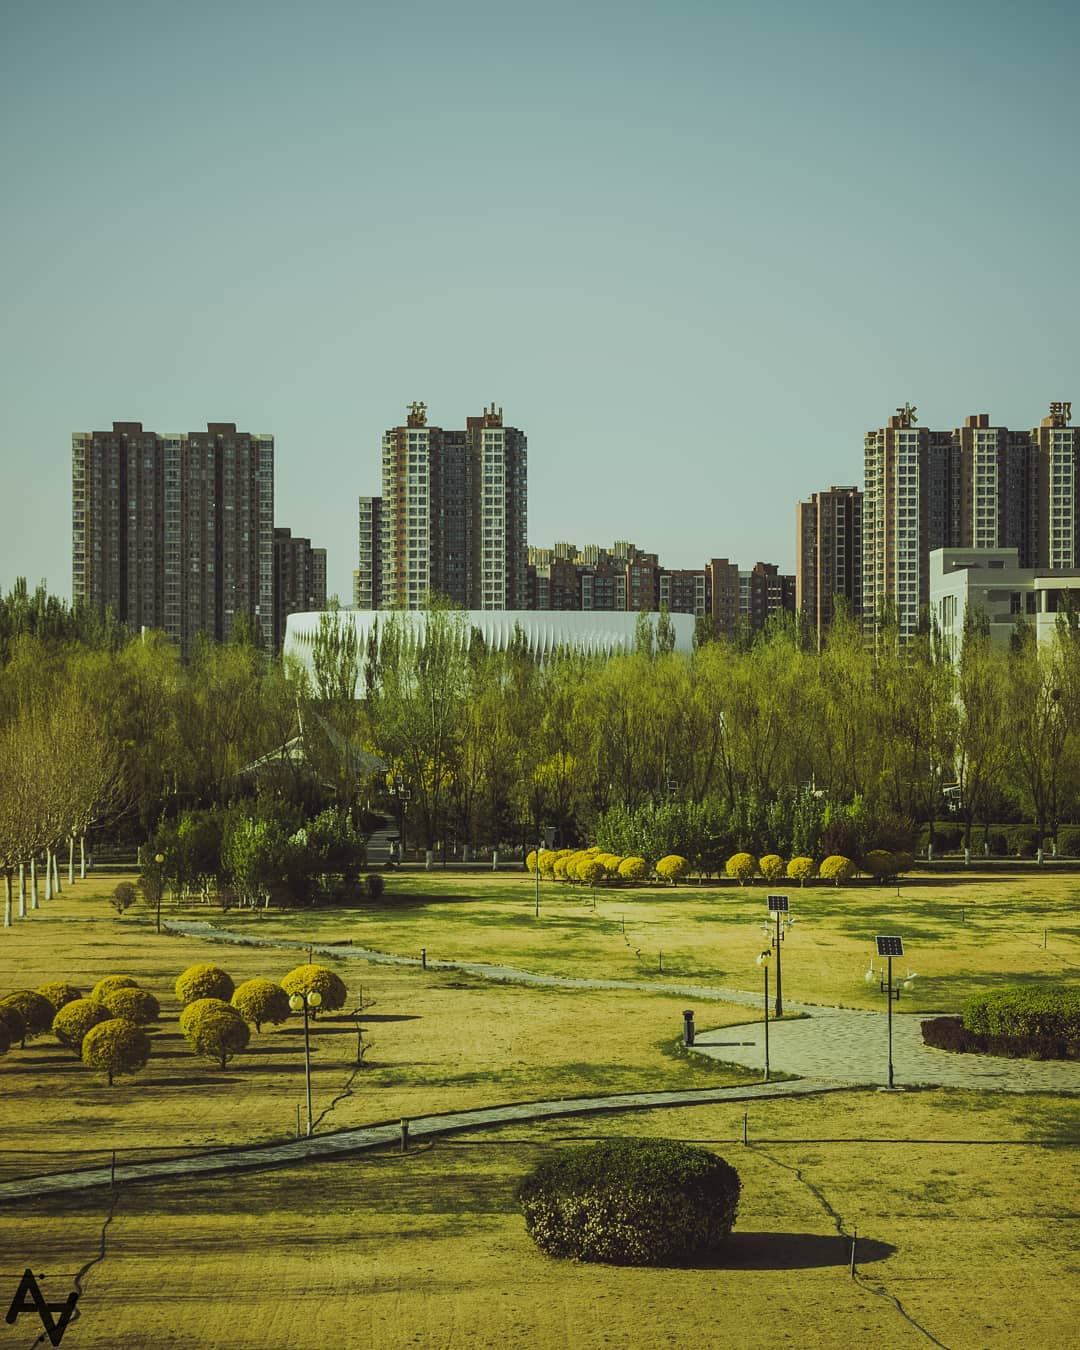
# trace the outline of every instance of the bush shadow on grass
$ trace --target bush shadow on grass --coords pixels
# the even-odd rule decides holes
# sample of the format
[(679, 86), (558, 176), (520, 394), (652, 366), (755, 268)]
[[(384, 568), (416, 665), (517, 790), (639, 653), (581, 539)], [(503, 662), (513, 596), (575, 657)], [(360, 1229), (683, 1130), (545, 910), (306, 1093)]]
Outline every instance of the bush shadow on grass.
[[(813, 1269), (849, 1265), (851, 1256), (851, 1239), (837, 1235), (824, 1235), (808, 1233), (756, 1232), (733, 1230), (716, 1257), (700, 1263), (700, 1268), (734, 1268), (752, 1270)], [(894, 1254), (897, 1248), (891, 1244), (867, 1238), (859, 1238), (856, 1250), (857, 1266), (883, 1260)]]

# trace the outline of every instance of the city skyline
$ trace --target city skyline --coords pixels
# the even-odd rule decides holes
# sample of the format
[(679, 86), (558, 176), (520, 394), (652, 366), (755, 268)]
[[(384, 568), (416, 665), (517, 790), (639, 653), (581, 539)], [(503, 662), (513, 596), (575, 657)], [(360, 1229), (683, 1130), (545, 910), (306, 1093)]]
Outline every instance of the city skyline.
[(356, 549), (356, 499), (378, 493), (380, 433), (410, 401), (423, 400), (447, 427), (494, 399), (530, 437), (529, 542), (637, 538), (677, 569), (717, 555), (794, 570), (793, 506), (830, 485), (860, 481), (863, 436), (910, 400), (924, 426), (953, 427), (977, 411), (1006, 427), (1034, 427), (1050, 402), (1074, 397), (1076, 272), (1072, 231), (1078, 189), (1069, 172), (1080, 103), (1071, 65), (1080, 16), (1056, 4), (871, 14), (853, 3), (750, 13), (737, 6), (608, 6), (513, 14), (471, 2), (451, 15), (428, 5), (377, 15), (325, 1), (298, 13), (269, 14), (249, 4), (161, 13), (121, 2), (103, 11), (9, 6), (2, 23), (0, 98), (14, 135), (0, 149), (5, 186), (0, 454), (7, 504), (0, 539), (0, 587), (22, 575), (70, 595), (71, 539), (65, 524), (71, 432), (121, 419), (186, 432), (221, 418), (274, 436), (277, 452), (276, 515), (329, 552), (328, 589), (348, 602)]

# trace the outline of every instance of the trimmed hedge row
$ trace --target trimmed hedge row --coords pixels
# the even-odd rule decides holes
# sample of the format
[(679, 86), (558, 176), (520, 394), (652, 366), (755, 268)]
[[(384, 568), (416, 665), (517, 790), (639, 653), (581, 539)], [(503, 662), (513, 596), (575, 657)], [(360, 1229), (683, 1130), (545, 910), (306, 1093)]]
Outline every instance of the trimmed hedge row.
[(944, 1016), (923, 1021), (921, 1025), (924, 1043), (933, 1047), (957, 1053), (971, 1053), (1040, 1060), (1080, 1059), (1080, 1043), (1057, 1037), (1029, 1036), (992, 1036), (966, 1030), (961, 1017)]
[(1080, 990), (1061, 986), (1041, 987), (1011, 986), (971, 996), (963, 1005), (962, 1016), (965, 1029), (982, 1035), (1016, 1037), (1057, 1038), (1067, 1040), (1080, 1040)]

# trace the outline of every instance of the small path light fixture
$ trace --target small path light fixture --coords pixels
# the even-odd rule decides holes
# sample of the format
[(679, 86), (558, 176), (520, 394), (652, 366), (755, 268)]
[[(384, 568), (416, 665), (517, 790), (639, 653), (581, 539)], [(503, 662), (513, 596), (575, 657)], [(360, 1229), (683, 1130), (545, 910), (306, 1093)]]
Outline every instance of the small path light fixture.
[(156, 931), (159, 935), (161, 931), (161, 906), (164, 883), (162, 871), (165, 860), (163, 853), (157, 852), (154, 858), (155, 869), (154, 882), (156, 890)]
[(313, 1121), (311, 1075), (309, 1027), (309, 1009), (315, 1010), (322, 1004), (322, 995), (316, 990), (311, 990), (305, 995), (297, 993), (290, 996), (289, 1005), (293, 1012), (303, 1011), (304, 1020), (304, 1046), (307, 1115), (307, 1136), (311, 1137), (313, 1133)]
[(757, 964), (762, 967), (764, 975), (764, 1068), (763, 1081), (768, 1083), (770, 1074), (769, 1043), (769, 964), (771, 956), (771, 949), (766, 949), (760, 953), (757, 959)]
[(888, 1068), (887, 1086), (891, 1091), (894, 1087), (892, 1004), (900, 999), (902, 987), (910, 990), (916, 975), (910, 971), (903, 980), (893, 978), (892, 962), (894, 957), (904, 956), (903, 937), (879, 935), (875, 938), (877, 955), (885, 959), (886, 967), (881, 970), (875, 970), (872, 958), (865, 979), (868, 984), (878, 978), (880, 991), (888, 996)]
[(788, 894), (771, 894), (767, 898), (770, 921), (775, 915), (775, 933), (771, 933), (771, 927), (766, 924), (766, 931), (770, 932), (771, 946), (776, 950), (777, 964), (775, 1002), (775, 1016), (778, 1018), (783, 1016), (781, 947), (788, 929), (796, 921), (788, 916), (790, 908)]

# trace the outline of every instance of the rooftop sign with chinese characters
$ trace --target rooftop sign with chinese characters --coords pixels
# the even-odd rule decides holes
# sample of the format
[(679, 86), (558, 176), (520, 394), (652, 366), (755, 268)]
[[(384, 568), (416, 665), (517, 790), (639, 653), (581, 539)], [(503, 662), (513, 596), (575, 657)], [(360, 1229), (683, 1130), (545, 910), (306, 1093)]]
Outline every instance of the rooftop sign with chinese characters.
[(897, 417), (897, 425), (902, 428), (911, 428), (917, 421), (917, 407), (907, 402), (903, 406), (896, 409)]
[(1057, 401), (1050, 404), (1049, 414), (1050, 426), (1055, 427), (1065, 427), (1071, 422), (1071, 402)]

